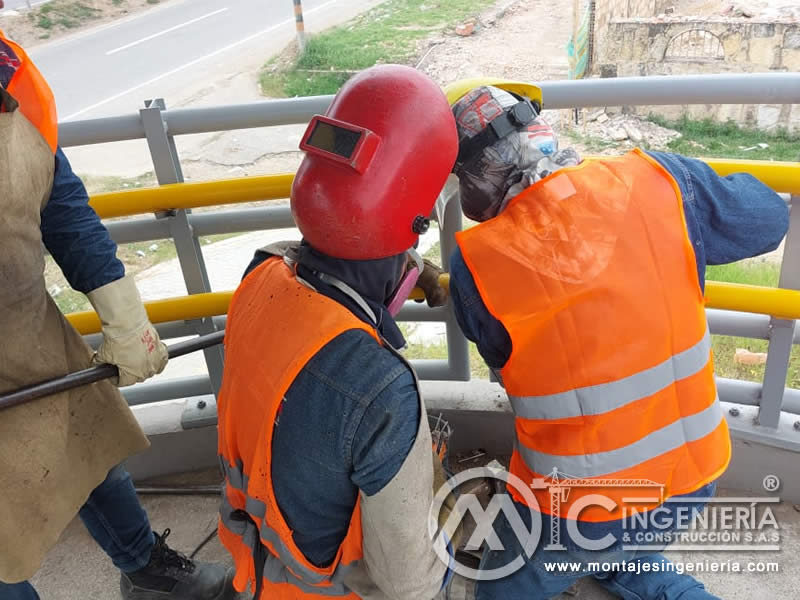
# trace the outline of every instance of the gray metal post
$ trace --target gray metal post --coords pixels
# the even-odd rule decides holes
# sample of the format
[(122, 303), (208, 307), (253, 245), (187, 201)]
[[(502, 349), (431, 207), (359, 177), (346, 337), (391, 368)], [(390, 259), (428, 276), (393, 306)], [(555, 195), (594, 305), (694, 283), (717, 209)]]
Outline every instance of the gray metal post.
[[(780, 422), (781, 412), (789, 361), (794, 337), (795, 321), (782, 319), (772, 318), (770, 322), (770, 338), (758, 418), (759, 424), (766, 427), (777, 428)], [(800, 289), (800, 196), (794, 196), (792, 200), (789, 231), (786, 238), (779, 282), (780, 288)]]
[[(169, 135), (162, 113), (166, 109), (164, 99), (158, 99), (145, 101), (145, 108), (140, 109), (140, 115), (153, 162), (158, 183), (162, 185), (183, 182), (183, 176), (173, 136)], [(169, 222), (169, 232), (174, 241), (186, 288), (189, 294), (210, 292), (211, 288), (200, 244), (190, 224), (187, 210), (181, 209), (164, 214), (156, 214), (157, 218), (167, 218)], [(213, 390), (217, 394), (221, 386), (224, 359), (222, 347), (218, 346), (203, 350)], [(192, 323), (200, 335), (211, 333), (217, 330), (211, 318), (197, 320)]]
[[(458, 380), (469, 381), (471, 376), (470, 369), (469, 348), (467, 340), (461, 331), (454, 314), (451, 303), (447, 305), (448, 311), (445, 321), (449, 371), (448, 380)], [(440, 243), (442, 262), (449, 272), (449, 259), (456, 247), (455, 232), (462, 230), (462, 216), (459, 196), (456, 192), (453, 198), (448, 201), (444, 213), (444, 226), (440, 228)]]

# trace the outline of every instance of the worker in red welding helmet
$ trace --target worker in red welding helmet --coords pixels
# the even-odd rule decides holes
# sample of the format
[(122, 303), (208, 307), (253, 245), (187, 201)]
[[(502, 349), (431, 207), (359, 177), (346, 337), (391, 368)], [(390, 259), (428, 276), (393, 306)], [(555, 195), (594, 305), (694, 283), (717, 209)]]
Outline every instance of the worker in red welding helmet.
[(425, 75), (408, 67), (383, 65), (358, 73), (343, 86), (324, 116), (314, 116), (300, 144), (306, 154), (292, 185), (291, 209), (304, 240), (269, 246), (258, 253), (231, 302), (227, 323), (225, 371), (219, 401), (219, 451), (226, 479), (219, 526), (220, 539), (236, 561), (235, 589), (252, 589), (256, 598), (283, 599), (335, 597), (429, 600), (442, 588), (447, 572), (447, 540), (452, 550), (453, 531), (432, 540), (428, 527), (435, 472), (441, 475), (441, 463), (432, 457), (430, 432), (414, 369), (396, 352), (405, 342), (393, 316), (409, 293), (420, 270), (412, 248), (428, 226), (428, 218), (457, 156), (457, 139), (454, 121), (443, 92)]
[[(515, 444), (508, 471), (532, 485), (532, 496), (510, 489), (520, 519), (543, 532), (539, 545), (526, 548), (527, 562), (506, 578), (476, 583), (477, 599), (540, 600), (557, 597), (580, 578), (590, 574), (615, 595), (636, 600), (713, 600), (698, 580), (676, 570), (658, 550), (704, 506), (732, 456), (728, 428), (716, 390), (703, 292), (705, 265), (732, 262), (776, 249), (788, 228), (788, 208), (776, 193), (747, 173), (721, 177), (701, 161), (672, 154), (634, 150), (622, 156), (581, 159), (573, 148), (560, 148), (554, 132), (540, 114), (542, 97), (535, 87), (500, 80), (449, 90), (459, 134), (459, 155), (455, 166), (464, 213), (480, 224), (457, 234), (458, 247), (451, 257), (450, 293), (458, 322), (502, 382), (515, 413)], [(501, 515), (497, 527), (502, 547), (485, 550), (482, 567), (495, 570), (516, 560), (523, 552)], [(541, 567), (549, 563), (558, 566), (557, 575)], [(589, 567), (628, 563), (632, 568)]]
[[(0, 32), (0, 329), (4, 342), (0, 347), (0, 393), (84, 369), (95, 361), (117, 365), (119, 377), (2, 410), (0, 419), (0, 599), (35, 600), (39, 596), (26, 579), (32, 576), (76, 513), (120, 571), (123, 598), (159, 598), (166, 600), (220, 600), (229, 596), (232, 589), (224, 566), (196, 563), (177, 554), (165, 542), (166, 535), (154, 534), (127, 472), (118, 462), (148, 447), (147, 440), (117, 387), (140, 382), (163, 370), (168, 358), (166, 349), (148, 318), (135, 284), (116, 256), (116, 245), (88, 202), (87, 192), (59, 147), (55, 100), (48, 85), (22, 48)], [(44, 285), (45, 246), (74, 290), (86, 293), (102, 322), (102, 343), (95, 354), (63, 316)]]

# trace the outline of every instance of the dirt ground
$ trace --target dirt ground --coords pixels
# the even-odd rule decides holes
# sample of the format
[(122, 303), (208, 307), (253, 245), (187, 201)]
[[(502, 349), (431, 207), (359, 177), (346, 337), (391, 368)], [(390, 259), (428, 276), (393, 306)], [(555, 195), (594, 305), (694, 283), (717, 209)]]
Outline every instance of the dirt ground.
[(475, 26), (473, 35), (466, 37), (451, 34), (430, 40), (428, 48), (422, 56), (417, 66), (441, 84), (446, 84), (459, 79), (481, 76), (505, 77), (529, 81), (566, 78), (568, 71), (566, 47), (571, 33), (572, 21), (571, 12), (565, 13), (562, 3), (543, 0), (533, 0), (510, 2), (506, 0), (481, 16)]
[[(0, 27), (8, 37), (27, 48), (115, 20), (165, 4), (169, 0), (53, 0), (52, 2), (35, 7), (31, 10), (15, 11), (6, 10), (0, 17)], [(56, 15), (67, 15), (66, 19), (59, 19)], [(42, 16), (48, 17), (43, 22)]]
[[(500, 0), (493, 8), (483, 13), (475, 20), (474, 33), (464, 38), (451, 31), (436, 33), (420, 45), (415, 65), (442, 85), (461, 79), (482, 76), (494, 76), (530, 81), (566, 78), (568, 70), (566, 47), (571, 31), (571, 13), (565, 14), (560, 4), (546, 0)], [(218, 152), (210, 152), (208, 145), (202, 154), (181, 159), (187, 177), (196, 176), (203, 179), (274, 173), (295, 170), (302, 158), (302, 152), (282, 147), (280, 152), (259, 154), (236, 166), (231, 164), (230, 159), (245, 141), (247, 134), (242, 132), (235, 144), (228, 135), (220, 134), (210, 146), (222, 145)], [(570, 111), (546, 111), (547, 119), (558, 129), (561, 122), (569, 118)], [(276, 61), (282, 65), (290, 60), (296, 50), (289, 46)], [(214, 160), (212, 154), (226, 157), (224, 162)], [(511, 55), (508, 48), (516, 49), (517, 55)]]

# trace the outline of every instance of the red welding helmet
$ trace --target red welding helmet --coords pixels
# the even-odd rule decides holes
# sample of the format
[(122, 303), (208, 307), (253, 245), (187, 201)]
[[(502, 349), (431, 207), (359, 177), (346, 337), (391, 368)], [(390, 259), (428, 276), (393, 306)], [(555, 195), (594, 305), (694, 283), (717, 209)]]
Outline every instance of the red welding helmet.
[(395, 65), (382, 65), (367, 69), (354, 76), (341, 88), (324, 116), (315, 116), (304, 134), (300, 147), (306, 154), (296, 174), (291, 190), (291, 208), (296, 223), (304, 237), (317, 250), (334, 257), (356, 260), (377, 259), (402, 253), (412, 246), (428, 226), (428, 218), (454, 164), (458, 151), (457, 129), (448, 102), (442, 90), (426, 75), (410, 67)]

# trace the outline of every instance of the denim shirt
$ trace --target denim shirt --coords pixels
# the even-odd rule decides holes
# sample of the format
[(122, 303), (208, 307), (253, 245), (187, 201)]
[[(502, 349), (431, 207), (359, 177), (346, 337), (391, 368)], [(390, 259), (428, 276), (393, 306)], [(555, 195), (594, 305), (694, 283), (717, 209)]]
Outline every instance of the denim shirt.
[[(759, 255), (776, 249), (788, 230), (789, 219), (787, 206), (777, 194), (749, 174), (741, 173), (720, 177), (705, 162), (669, 153), (647, 152), (672, 175), (680, 187), (689, 238), (694, 249), (700, 286), (704, 289), (706, 265), (724, 264)], [(489, 366), (495, 369), (501, 369), (510, 357), (512, 346), (510, 337), (502, 323), (491, 315), (480, 297), (472, 275), (468, 269), (458, 247), (450, 257), (450, 295), (457, 320), (466, 337), (475, 343), (481, 355)]]
[[(310, 562), (321, 567), (330, 564), (347, 532), (360, 489), (369, 497), (382, 490), (400, 470), (415, 440), (420, 421), (419, 398), (413, 375), (408, 365), (363, 330), (349, 330), (339, 335), (322, 347), (302, 369), (287, 391), (275, 425), (272, 441), (272, 483), (277, 502), (299, 549)], [(298, 273), (320, 293), (340, 303), (368, 325), (374, 324), (358, 305), (336, 288), (321, 281), (314, 272), (298, 264)], [(402, 347), (405, 342), (394, 320), (386, 312), (380, 330), (385, 339)], [(245, 271), (244, 277), (272, 255), (259, 249)]]
[(55, 168), (51, 195), (42, 213), (40, 226), (43, 243), (61, 269), (73, 289), (86, 293), (123, 277), (125, 272), (123, 264), (116, 256), (117, 247), (97, 214), (88, 203), (88, 195), (82, 181), (74, 174), (68, 161), (61, 148), (57, 148), (55, 156)]

